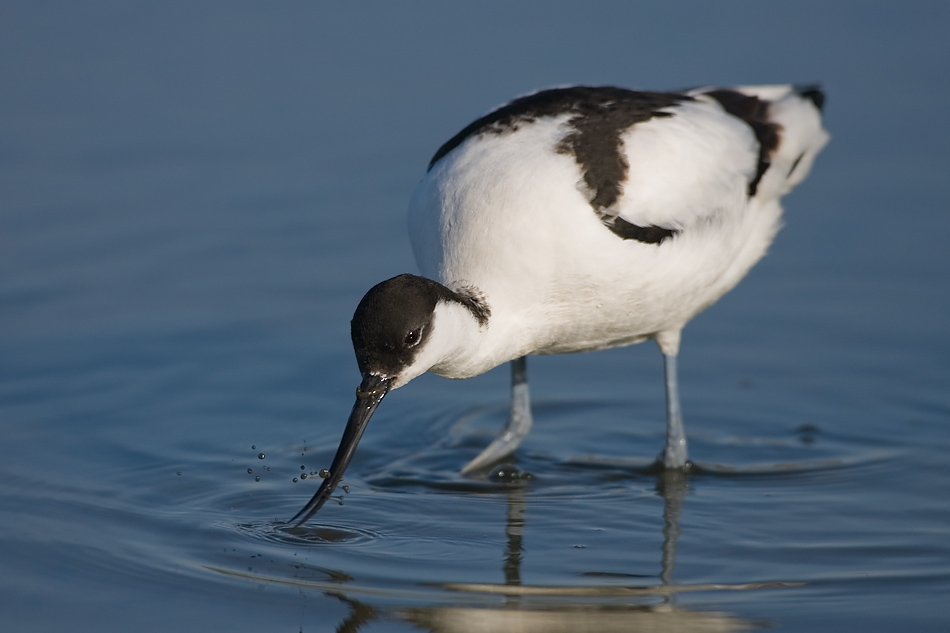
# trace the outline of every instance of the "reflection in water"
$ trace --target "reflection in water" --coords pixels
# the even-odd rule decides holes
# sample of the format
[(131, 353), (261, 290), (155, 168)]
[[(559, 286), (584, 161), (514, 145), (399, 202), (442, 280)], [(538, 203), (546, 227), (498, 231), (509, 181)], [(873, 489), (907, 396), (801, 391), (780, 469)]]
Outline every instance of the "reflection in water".
[[(396, 618), (435, 633), (490, 631), (494, 633), (566, 632), (652, 630), (679, 632), (744, 631), (764, 624), (740, 619), (726, 613), (689, 610), (675, 606), (676, 595), (689, 592), (757, 590), (799, 586), (803, 583), (783, 582), (686, 585), (673, 582), (677, 541), (681, 533), (680, 518), (691, 475), (677, 471), (654, 471), (657, 494), (664, 499), (660, 583), (649, 586), (590, 585), (562, 586), (523, 585), (521, 576), (526, 522), (527, 489), (525, 479), (513, 475), (506, 485), (506, 545), (502, 561), (504, 584), (450, 583), (381, 588), (358, 585), (351, 576), (340, 571), (295, 563), (292, 577), (213, 567), (207, 569), (233, 577), (321, 592), (348, 605), (348, 615), (336, 626), (337, 633), (357, 633), (367, 623), (384, 618)], [(282, 526), (244, 526), (252, 532), (266, 531), (279, 542), (327, 542), (328, 532), (301, 533), (302, 527), (289, 532)], [(580, 574), (586, 578), (617, 575), (592, 571)], [(397, 608), (381, 606), (393, 602), (421, 606)]]
[[(486, 594), (502, 594), (506, 600), (501, 607), (418, 607), (402, 609), (396, 615), (413, 624), (437, 633), (503, 633), (507, 631), (548, 633), (567, 632), (575, 633), (644, 630), (660, 630), (673, 632), (744, 631), (761, 625), (718, 612), (697, 612), (674, 608), (672, 602), (678, 593), (686, 591), (735, 590), (785, 586), (791, 583), (758, 583), (743, 585), (674, 586), (672, 581), (683, 501), (688, 487), (688, 475), (680, 471), (662, 471), (657, 474), (656, 490), (664, 499), (664, 522), (659, 587), (578, 586), (574, 587), (522, 586), (520, 574), (525, 517), (525, 490), (523, 484), (513, 485), (508, 489), (507, 546), (504, 569), (505, 585), (447, 583), (440, 585), (445, 590)], [(575, 603), (585, 598), (635, 598), (640, 604), (606, 605)], [(658, 597), (664, 600), (662, 604), (643, 604)], [(575, 604), (565, 604), (571, 599)]]
[(400, 614), (406, 621), (436, 633), (503, 633), (509, 631), (521, 633), (557, 633), (561, 632), (582, 633), (603, 633), (639, 631), (661, 631), (686, 633), (746, 631), (758, 625), (719, 613), (703, 613), (672, 609), (668, 607), (620, 606), (590, 606), (576, 605), (545, 608), (522, 609), (502, 608), (497, 609), (441, 607), (404, 609)]
[[(389, 612), (354, 599), (341, 589), (323, 592), (349, 605), (349, 613), (336, 629), (337, 633), (355, 633), (365, 624), (380, 617), (392, 616), (435, 633), (502, 633), (509, 631), (523, 633), (556, 633), (560, 631), (575, 633), (644, 630), (661, 630), (674, 632), (745, 631), (764, 624), (739, 619), (727, 613), (691, 611), (674, 607), (675, 595), (686, 592), (760, 589), (794, 586), (799, 583), (756, 583), (725, 585), (675, 585), (672, 579), (676, 556), (676, 542), (681, 533), (680, 519), (689, 479), (688, 474), (678, 471), (657, 473), (656, 491), (664, 500), (660, 582), (659, 586), (524, 586), (521, 579), (526, 512), (526, 487), (523, 481), (512, 481), (507, 489), (506, 546), (503, 565), (505, 584), (444, 583), (436, 586), (448, 592), (460, 592), (460, 601), (470, 603), (473, 596), (499, 596), (504, 600), (499, 606), (423, 606), (403, 608)], [(596, 599), (611, 600), (611, 604), (590, 603)], [(629, 600), (630, 604), (615, 604), (618, 599)], [(445, 601), (444, 594), (434, 600)]]
[[(358, 585), (351, 576), (340, 571), (296, 563), (292, 576), (266, 576), (257, 572), (209, 567), (213, 571), (236, 577), (318, 591), (347, 604), (348, 614), (337, 626), (338, 633), (356, 633), (367, 623), (384, 618), (397, 618), (432, 632), (525, 632), (662, 630), (669, 631), (741, 631), (762, 626), (725, 613), (688, 610), (675, 606), (677, 595), (687, 592), (732, 591), (782, 588), (802, 584), (786, 582), (687, 585), (674, 583), (677, 543), (682, 531), (680, 521), (691, 475), (704, 473), (701, 467), (689, 472), (637, 469), (656, 477), (655, 490), (664, 501), (659, 583), (649, 586), (592, 585), (560, 586), (523, 585), (521, 571), (526, 523), (527, 478), (509, 465), (494, 475), (504, 475), (506, 498), (506, 545), (502, 558), (503, 584), (471, 583), (446, 583), (379, 588)], [(303, 527), (289, 529), (280, 523), (240, 526), (257, 537), (289, 544), (309, 544), (366, 538), (362, 532)], [(579, 574), (586, 578), (627, 576), (589, 571)], [(400, 604), (416, 604), (421, 606), (397, 608), (380, 606), (395, 599)]]
[(505, 584), (513, 586), (521, 585), (520, 567), (522, 562), (523, 540), (525, 521), (525, 488), (523, 482), (515, 482), (509, 486), (507, 493), (507, 510), (506, 525), (507, 549), (505, 558), (504, 571)]
[(683, 502), (688, 486), (688, 474), (679, 470), (662, 470), (657, 476), (656, 490), (664, 498), (664, 509), (663, 513), (664, 525), (660, 579), (663, 586), (671, 586), (673, 569), (675, 568), (676, 544), (681, 532), (680, 523)]
[(361, 629), (362, 625), (377, 619), (379, 615), (376, 608), (362, 602), (348, 598), (342, 594), (326, 592), (325, 595), (331, 596), (336, 598), (348, 605), (350, 609), (348, 616), (337, 626), (334, 633), (356, 633)]

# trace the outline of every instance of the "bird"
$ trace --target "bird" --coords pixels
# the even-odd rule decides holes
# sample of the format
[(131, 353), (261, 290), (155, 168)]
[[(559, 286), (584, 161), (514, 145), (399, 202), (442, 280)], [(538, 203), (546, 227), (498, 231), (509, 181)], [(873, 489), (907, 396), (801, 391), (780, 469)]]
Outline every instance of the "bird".
[(805, 178), (829, 137), (821, 122), (825, 95), (820, 85), (774, 85), (694, 88), (661, 93), (608, 86), (569, 86), (546, 89), (521, 96), (487, 113), (462, 129), (436, 150), (408, 205), (410, 241), (421, 275), (401, 274), (373, 286), (359, 302), (351, 322), (351, 337), (361, 378), (340, 445), (317, 492), (289, 523), (300, 527), (321, 508), (339, 482), (373, 413), (387, 394), (428, 371), (452, 379), (468, 379), (505, 363), (511, 363), (511, 409), (506, 427), (488, 447), (461, 470), (471, 474), (513, 453), (532, 425), (525, 356), (593, 351), (655, 340), (664, 359), (668, 437), (656, 465), (666, 469), (690, 468), (679, 394), (677, 362), (683, 326), (736, 285), (766, 252), (781, 225), (781, 198)]

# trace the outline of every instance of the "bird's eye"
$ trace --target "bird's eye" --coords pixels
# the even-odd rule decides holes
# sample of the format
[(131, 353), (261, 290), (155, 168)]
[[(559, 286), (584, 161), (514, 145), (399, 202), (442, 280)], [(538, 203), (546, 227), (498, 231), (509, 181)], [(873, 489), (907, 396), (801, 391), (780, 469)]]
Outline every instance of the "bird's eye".
[(412, 330), (407, 333), (404, 340), (405, 345), (410, 347), (414, 346), (419, 342), (420, 338), (420, 329), (415, 329), (417, 330)]

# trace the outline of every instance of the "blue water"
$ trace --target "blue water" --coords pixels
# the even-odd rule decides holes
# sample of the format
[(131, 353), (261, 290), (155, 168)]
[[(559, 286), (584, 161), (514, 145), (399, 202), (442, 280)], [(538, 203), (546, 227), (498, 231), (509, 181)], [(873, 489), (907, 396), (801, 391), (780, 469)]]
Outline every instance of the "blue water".
[[(950, 629), (950, 196), (950, 129), (946, 124), (949, 8), (940, 3), (668, 3), (370, 4), (163, 3), (148, 7), (122, 3), (12, 2), (0, 8), (0, 606), (5, 631), (558, 631), (680, 630), (871, 631)], [(536, 426), (512, 462), (479, 479), (456, 474), (505, 421), (508, 369), (458, 383), (427, 375), (387, 397), (364, 438), (339, 494), (304, 531), (281, 528), (311, 495), (338, 442), (358, 378), (347, 334), (352, 309), (371, 284), (414, 267), (405, 230), (406, 202), (434, 149), (471, 120), (518, 93), (567, 82), (648, 88), (816, 80), (827, 89), (826, 124), (833, 137), (808, 180), (786, 199), (786, 225), (769, 254), (736, 289), (686, 328), (680, 362), (686, 426), (699, 473), (661, 479), (641, 467), (661, 449), (664, 429), (661, 358), (653, 344), (593, 354), (529, 359)]]

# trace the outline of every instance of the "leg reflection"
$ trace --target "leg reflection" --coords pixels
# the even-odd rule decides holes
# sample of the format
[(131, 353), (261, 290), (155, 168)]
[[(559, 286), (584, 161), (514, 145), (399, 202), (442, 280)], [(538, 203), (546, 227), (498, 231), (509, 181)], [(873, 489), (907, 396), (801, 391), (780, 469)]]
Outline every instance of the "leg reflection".
[[(660, 579), (662, 586), (673, 586), (673, 572), (675, 567), (676, 551), (676, 542), (681, 533), (680, 520), (684, 498), (688, 488), (688, 476), (683, 470), (661, 469), (657, 476), (656, 490), (664, 500), (663, 518), (664, 522)], [(676, 593), (669, 593), (670, 599), (674, 597)]]
[(507, 544), (504, 568), (505, 585), (521, 585), (520, 567), (523, 556), (523, 539), (525, 524), (525, 491), (522, 485), (514, 484), (509, 486), (507, 493), (507, 505), (506, 528)]
[(342, 594), (327, 592), (324, 594), (338, 599), (349, 606), (350, 612), (346, 618), (337, 626), (334, 633), (358, 633), (363, 625), (377, 619), (379, 615), (374, 607), (354, 599), (349, 598)]

